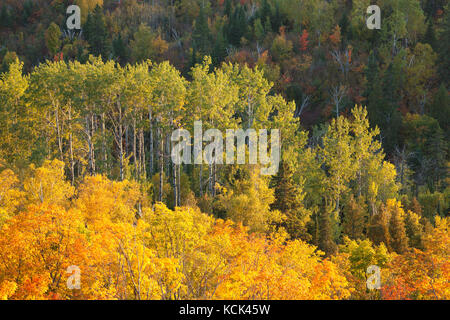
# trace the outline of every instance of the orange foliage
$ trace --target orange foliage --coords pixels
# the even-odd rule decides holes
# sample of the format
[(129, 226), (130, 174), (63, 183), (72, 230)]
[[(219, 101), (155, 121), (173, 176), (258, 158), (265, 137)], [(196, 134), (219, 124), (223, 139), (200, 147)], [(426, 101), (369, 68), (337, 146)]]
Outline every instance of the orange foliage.
[(403, 255), (397, 255), (390, 267), (390, 274), (385, 285), (382, 287), (382, 294), (384, 299), (450, 299), (450, 285), (448, 280), (450, 277), (450, 238), (448, 229), (450, 222), (449, 218), (444, 218), (436, 217), (436, 226), (431, 234), (427, 235), (424, 240), (424, 251), (415, 249)]
[(304, 52), (305, 51), (308, 49), (308, 43), (309, 45), (308, 37), (309, 35), (307, 30), (305, 29), (303, 29), (302, 34), (301, 34), (299, 42), (300, 42), (300, 50)]
[[(37, 194), (23, 200), (25, 209), (6, 220), (0, 231), (0, 299), (212, 299), (340, 299), (349, 297), (351, 290), (345, 277), (331, 261), (322, 259), (322, 254), (315, 247), (298, 240), (288, 241), (283, 234), (273, 234), (268, 238), (261, 234), (249, 234), (247, 228), (229, 221), (217, 220), (193, 208), (177, 208), (173, 211), (159, 202), (152, 208), (143, 206), (141, 213), (137, 209), (137, 203), (144, 203), (138, 184), (130, 181), (114, 182), (100, 175), (87, 177), (78, 188), (75, 198), (73, 188), (65, 182), (59, 172), (59, 161), (45, 162), (42, 168), (32, 169), (32, 175), (26, 179), (26, 189)], [(81, 285), (79, 289), (69, 289), (67, 283), (70, 275), (67, 271), (68, 266), (79, 266)]]

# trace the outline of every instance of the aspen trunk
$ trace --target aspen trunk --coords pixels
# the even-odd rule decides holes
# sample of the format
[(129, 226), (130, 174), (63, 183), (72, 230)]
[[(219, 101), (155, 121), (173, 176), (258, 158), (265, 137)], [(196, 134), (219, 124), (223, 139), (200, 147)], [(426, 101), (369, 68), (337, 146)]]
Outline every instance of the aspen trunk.
[(159, 196), (158, 200), (161, 202), (162, 202), (163, 196), (163, 184), (164, 164), (164, 148), (163, 135), (160, 129), (159, 128), (160, 134), (160, 148), (159, 159), (160, 163), (159, 182)]
[(105, 115), (103, 112), (101, 116), (102, 126), (102, 149), (104, 166), (105, 172), (108, 173), (108, 162), (107, 149), (106, 134)]
[(181, 165), (176, 166), (178, 167), (178, 172), (177, 176), (178, 180), (177, 185), (178, 191), (177, 193), (178, 197), (177, 202), (180, 207), (181, 203), (181, 197), (180, 193), (181, 187)]
[(73, 146), (73, 142), (71, 118), (71, 109), (69, 108), (68, 116), (69, 126), (69, 152), (70, 164), (71, 180), (71, 184), (74, 185), (74, 165)]
[(133, 119), (133, 157), (134, 161), (135, 175), (137, 179), (140, 175), (140, 173), (138, 169), (138, 161), (139, 163), (137, 156), (137, 136), (136, 123), (136, 119), (134, 116)]
[(140, 162), (139, 160), (140, 167), (139, 171), (144, 178), (146, 178), (146, 174), (145, 155), (145, 148), (144, 150), (145, 140), (143, 128), (140, 128), (139, 131), (139, 154)]
[(91, 114), (90, 123), (91, 121), (91, 141), (92, 149), (91, 147), (92, 157), (92, 171), (94, 175), (96, 172), (95, 154), (95, 147), (93, 142), (93, 138), (95, 133), (95, 129), (94, 124), (95, 126), (94, 119), (94, 114)]
[(150, 160), (149, 158), (150, 172), (150, 177), (153, 176), (154, 170), (154, 151), (153, 133), (153, 129), (152, 112), (150, 108), (149, 110), (149, 122), (150, 130), (149, 145), (150, 151), (149, 149), (149, 154)]
[(203, 184), (202, 177), (203, 165), (203, 161), (200, 165), (199, 176), (199, 187), (200, 195), (202, 198), (203, 194)]
[(178, 194), (177, 177), (177, 165), (173, 163), (172, 162), (173, 174), (173, 181), (174, 199), (174, 208), (178, 206), (179, 206), (178, 201)]
[(124, 144), (123, 138), (123, 134), (122, 115), (122, 110), (119, 101), (119, 112), (118, 131), (118, 140), (119, 148), (120, 168), (120, 180), (124, 180), (124, 148), (123, 144)]

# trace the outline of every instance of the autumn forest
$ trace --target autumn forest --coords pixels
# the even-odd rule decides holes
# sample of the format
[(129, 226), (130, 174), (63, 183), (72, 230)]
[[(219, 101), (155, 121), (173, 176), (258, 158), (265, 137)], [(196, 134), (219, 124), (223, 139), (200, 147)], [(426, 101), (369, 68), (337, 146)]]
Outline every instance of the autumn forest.
[[(0, 300), (89, 299), (124, 300), (331, 300), (450, 300), (450, 158), (448, 152), (450, 137), (449, 57), (450, 45), (450, 4), (445, 0), (37, 0), (0, 0)], [(179, 128), (194, 133), (195, 122), (202, 121), (203, 130), (279, 130), (280, 158), (275, 175), (261, 175), (262, 164), (180, 163), (173, 162), (173, 132)], [(381, 29), (368, 29), (366, 7), (376, 3), (381, 10)], [(67, 8), (72, 5), (80, 7), (80, 28), (69, 29)], [(246, 139), (243, 156), (250, 158), (251, 143)], [(199, 144), (204, 148), (209, 144), (206, 138)]]

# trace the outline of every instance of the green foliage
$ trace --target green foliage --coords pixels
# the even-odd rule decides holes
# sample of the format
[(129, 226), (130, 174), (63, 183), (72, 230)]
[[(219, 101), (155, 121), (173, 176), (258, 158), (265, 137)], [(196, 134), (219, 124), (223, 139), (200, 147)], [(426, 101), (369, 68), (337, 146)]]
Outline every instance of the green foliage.
[(106, 26), (105, 17), (103, 11), (101, 7), (97, 5), (93, 11), (93, 13), (89, 12), (85, 23), (83, 27), (84, 35), (89, 44), (89, 48), (91, 53), (97, 56), (100, 55), (104, 58), (107, 58), (109, 53), (109, 45), (108, 32)]
[(406, 233), (408, 237), (408, 242), (409, 246), (419, 249), (423, 249), (423, 245), (424, 229), (423, 225), (420, 222), (420, 215), (412, 211), (408, 210), (405, 217), (405, 227)]
[(130, 42), (131, 52), (131, 57), (134, 62), (140, 62), (144, 61), (148, 59), (160, 61), (162, 56), (168, 47), (167, 43), (158, 35), (153, 32), (150, 27), (141, 24), (136, 32), (133, 37), (134, 39)]
[(248, 26), (245, 9), (239, 3), (234, 9), (233, 13), (229, 17), (229, 21), (226, 28), (226, 33), (228, 42), (234, 46), (240, 46), (241, 38), (246, 34)]
[(428, 191), (423, 193), (420, 193), (418, 199), (422, 208), (422, 215), (428, 219), (432, 222), (434, 222), (435, 215), (439, 215), (443, 216), (448, 211), (449, 205), (449, 201), (448, 194), (444, 193), (436, 192), (432, 193)]
[(203, 7), (200, 7), (199, 15), (195, 21), (194, 29), (192, 34), (193, 44), (198, 52), (203, 55), (209, 54), (211, 47), (210, 48), (211, 42), (211, 36), (208, 24), (207, 16)]
[(350, 198), (344, 209), (343, 233), (351, 239), (362, 239), (364, 234), (367, 216), (365, 209), (365, 204), (360, 197), (358, 203), (354, 198), (352, 194)]
[(367, 280), (367, 268), (371, 265), (375, 265), (382, 268), (389, 262), (390, 256), (385, 246), (382, 243), (378, 246), (374, 246), (370, 240), (351, 240), (346, 237), (343, 245), (339, 246), (339, 249), (341, 252), (349, 254), (349, 260), (351, 264), (351, 268), (350, 269), (353, 275), (363, 280)]
[(61, 42), (62, 44), (61, 37), (61, 32), (59, 27), (54, 23), (52, 23), (46, 31), (45, 35), (46, 45), (51, 56), (54, 56), (61, 48)]
[[(235, 176), (231, 177), (233, 182), (224, 185), (223, 193), (218, 195), (216, 204), (217, 210), (222, 210), (226, 212), (226, 217), (249, 227), (251, 231), (266, 232), (271, 231), (270, 225), (280, 223), (282, 218), (279, 212), (275, 211), (271, 211), (271, 204), (275, 202), (274, 194), (274, 190), (269, 188), (269, 183), (268, 178), (260, 175), (257, 167), (252, 167), (248, 169), (238, 168)], [(230, 174), (234, 175), (231, 170)]]
[(442, 79), (448, 89), (450, 82), (450, 76), (448, 71), (450, 68), (450, 62), (448, 58), (450, 54), (450, 3), (445, 8), (442, 29), (439, 36), (439, 56), (440, 66), (439, 70)]
[(7, 5), (5, 4), (3, 4), (0, 10), (0, 27), (4, 28), (8, 28), (13, 26), (13, 19), (11, 11)]
[(430, 116), (437, 120), (438, 120), (439, 124), (445, 135), (446, 140), (449, 141), (450, 135), (450, 97), (447, 90), (442, 83), (435, 95), (433, 101), (429, 107), (429, 112)]
[(129, 56), (129, 48), (127, 48), (126, 43), (123, 38), (121, 34), (119, 34), (118, 37), (113, 40), (112, 45), (112, 52), (115, 58), (117, 58), (120, 63), (122, 64), (126, 62), (128, 60)]
[[(449, 10), (442, 1), (420, 1), (399, 0), (382, 2), (382, 29), (367, 31), (365, 23), (367, 0), (344, 1), (280, 0), (205, 2), (196, 0), (168, 1), (124, 1), (119, 5), (100, 0), (80, 0), (75, 3), (82, 6), (82, 32), (65, 31), (63, 2), (40, 1), (40, 8), (26, 0), (20, 12), (9, 2), (0, 7), (0, 167), (16, 167), (22, 176), (31, 163), (38, 165), (46, 160), (60, 159), (62, 169), (47, 171), (75, 186), (89, 175), (104, 174), (109, 178), (123, 181), (134, 179), (151, 190), (148, 201), (163, 202), (171, 209), (183, 205), (244, 224), (253, 232), (268, 235), (274, 232), (314, 243), (330, 257), (342, 243), (351, 259), (353, 276), (363, 279), (365, 263), (378, 263), (376, 255), (389, 250), (406, 255), (410, 247), (422, 250), (438, 216), (447, 215), (449, 204), (448, 169), (449, 108), (447, 64), (448, 58)], [(194, 120), (202, 120), (204, 129), (279, 129), (281, 134), (281, 166), (272, 180), (259, 174), (260, 166), (174, 165), (171, 160), (171, 133), (176, 129), (187, 129), (192, 133)], [(329, 92), (334, 88), (344, 88), (340, 112), (335, 119)], [(1, 203), (0, 218), (3, 222), (18, 208)], [(142, 203), (136, 203), (133, 212), (142, 213)], [(35, 183), (31, 189), (39, 197), (38, 187)], [(5, 181), (15, 181), (11, 176), (4, 174)], [(405, 202), (405, 213), (397, 198)]]
[(275, 200), (271, 205), (271, 210), (277, 210), (286, 215), (286, 218), (282, 224), (292, 238), (300, 238), (304, 240), (309, 240), (309, 236), (307, 233), (306, 226), (310, 219), (310, 211), (305, 208), (303, 202), (305, 195), (300, 185), (294, 184), (293, 175), (289, 166), (286, 162), (282, 162), (279, 169), (278, 173), (273, 180)]
[(430, 190), (434, 190), (439, 186), (439, 182), (445, 174), (446, 145), (444, 141), (443, 133), (437, 120), (426, 115), (412, 114), (407, 114), (404, 120), (402, 129), (405, 146), (413, 155), (410, 160), (410, 164), (415, 173), (415, 178), (417, 185), (427, 185)]
[(400, 207), (396, 206), (390, 213), (389, 229), (390, 237), (390, 247), (396, 252), (400, 254), (404, 254), (408, 248), (408, 239), (406, 235), (406, 231), (404, 223), (404, 213)]

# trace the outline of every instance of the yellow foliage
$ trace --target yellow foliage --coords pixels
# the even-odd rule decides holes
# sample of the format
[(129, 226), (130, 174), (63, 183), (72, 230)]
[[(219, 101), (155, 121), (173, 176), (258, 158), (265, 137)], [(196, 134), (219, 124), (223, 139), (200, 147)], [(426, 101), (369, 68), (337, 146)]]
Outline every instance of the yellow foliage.
[(64, 206), (68, 204), (68, 200), (74, 195), (75, 189), (69, 182), (65, 181), (64, 174), (64, 163), (56, 159), (52, 161), (46, 160), (41, 168), (37, 168), (32, 164), (30, 166), (31, 176), (24, 181), (24, 189), (29, 202), (33, 204), (44, 203)]
[(137, 210), (137, 206), (138, 202), (142, 201), (142, 196), (139, 185), (135, 182), (126, 180), (122, 181), (112, 181), (101, 175), (87, 176), (78, 189), (78, 198), (75, 202), (77, 207), (85, 214), (88, 223), (95, 223), (98, 221), (107, 219), (115, 222), (122, 221), (130, 222), (134, 221)]
[(20, 191), (18, 187), (19, 181), (15, 174), (11, 170), (7, 169), (0, 173), (0, 228), (4, 222), (15, 213), (24, 195), (22, 191)]

